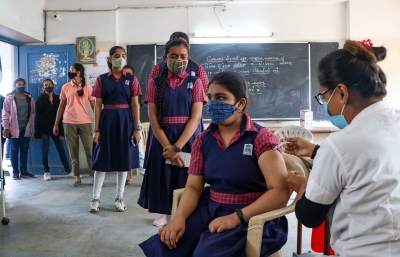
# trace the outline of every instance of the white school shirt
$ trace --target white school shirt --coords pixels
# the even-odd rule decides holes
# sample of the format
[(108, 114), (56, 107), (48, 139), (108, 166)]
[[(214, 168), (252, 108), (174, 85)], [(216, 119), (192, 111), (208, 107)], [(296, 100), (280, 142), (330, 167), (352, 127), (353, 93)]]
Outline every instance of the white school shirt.
[(386, 102), (379, 101), (360, 112), (349, 125), (339, 132), (331, 134), (322, 144), (314, 161), (314, 165), (306, 189), (306, 198), (314, 202), (327, 205), (334, 203), (329, 212), (331, 228), (331, 245), (335, 252), (342, 257), (359, 256), (365, 257), (390, 256), (400, 256), (400, 118)]

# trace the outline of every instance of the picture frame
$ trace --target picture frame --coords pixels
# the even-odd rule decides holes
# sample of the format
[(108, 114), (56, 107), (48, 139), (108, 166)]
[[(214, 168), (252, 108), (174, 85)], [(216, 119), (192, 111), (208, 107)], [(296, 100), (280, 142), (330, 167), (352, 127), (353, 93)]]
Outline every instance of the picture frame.
[(77, 37), (76, 40), (76, 60), (78, 63), (85, 64), (92, 64), (96, 63), (96, 41), (94, 36), (89, 36), (91, 37)]

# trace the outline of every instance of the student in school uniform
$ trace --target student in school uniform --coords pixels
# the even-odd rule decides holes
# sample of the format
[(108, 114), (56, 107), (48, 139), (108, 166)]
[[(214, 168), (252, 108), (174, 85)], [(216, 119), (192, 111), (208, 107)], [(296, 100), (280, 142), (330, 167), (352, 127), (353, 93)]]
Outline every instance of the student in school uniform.
[(336, 255), (352, 257), (399, 256), (400, 250), (400, 169), (398, 160), (400, 140), (400, 118), (389, 104), (382, 101), (386, 94), (386, 76), (377, 63), (386, 57), (386, 48), (369, 46), (361, 42), (348, 40), (342, 49), (333, 52), (322, 59), (319, 65), (319, 76), (320, 92), (316, 97), (319, 104), (323, 105), (331, 122), (342, 130), (332, 134), (323, 141), (320, 147), (299, 138), (289, 138), (285, 140), (293, 143), (284, 146), (287, 153), (315, 158), (308, 182), (294, 173), (289, 173), (288, 182), (291, 188), (297, 192), (296, 216), (306, 227), (318, 227), (328, 215), (330, 221), (331, 245)]
[[(143, 167), (144, 161), (144, 157), (145, 155), (143, 145), (143, 141), (142, 141), (138, 144), (139, 154), (139, 168), (140, 174), (144, 175), (145, 171)], [(125, 65), (123, 68), (125, 71), (126, 72), (132, 75), (134, 75), (134, 68), (130, 65)], [(126, 179), (125, 186), (128, 186), (129, 185), (132, 178), (132, 170), (130, 171), (128, 171), (127, 177)], [(141, 107), (142, 105), (142, 101), (140, 100), (141, 96), (139, 98), (139, 103)], [(143, 138), (142, 133), (142, 131), (140, 131), (141, 133), (141, 138)], [(141, 125), (140, 123), (139, 125)]]
[(71, 171), (70, 165), (63, 145), (64, 131), (61, 120), (59, 122), (59, 132), (57, 137), (53, 133), (53, 126), (55, 122), (57, 112), (60, 102), (60, 97), (54, 93), (54, 82), (50, 79), (45, 79), (42, 83), (42, 92), (39, 96), (36, 102), (35, 129), (34, 137), (41, 140), (42, 152), (42, 163), (44, 170), (44, 181), (51, 181), (50, 169), (48, 165), (48, 155), (49, 151), (50, 137), (53, 141), (59, 154), (60, 159), (64, 167), (66, 174), (69, 174)]
[[(200, 79), (185, 72), (189, 59), (189, 45), (181, 39), (172, 39), (166, 43), (164, 59), (165, 64), (160, 76), (152, 78), (149, 82), (145, 101), (148, 105), (150, 121), (152, 132), (148, 141), (146, 152), (145, 173), (138, 204), (152, 213), (163, 214), (153, 222), (154, 226), (164, 226), (167, 222), (167, 215), (171, 215), (173, 189), (184, 188), (188, 175), (180, 152), (190, 153), (192, 144), (196, 136), (202, 132), (200, 121), (203, 106), (205, 102), (205, 97), (202, 83)], [(170, 160), (173, 164), (165, 164), (166, 160)]]
[(75, 178), (74, 186), (78, 188), (81, 184), (81, 178), (79, 160), (79, 138), (80, 138), (84, 149), (88, 165), (90, 172), (90, 176), (93, 176), (92, 165), (92, 155), (93, 133), (92, 122), (88, 108), (88, 102), (93, 110), (95, 97), (92, 96), (93, 89), (91, 85), (87, 84), (85, 80), (84, 67), (81, 63), (74, 63), (70, 68), (68, 75), (71, 81), (63, 85), (61, 90), (60, 97), (61, 101), (58, 110), (53, 130), (53, 134), (58, 137), (59, 133), (59, 123), (62, 117), (63, 120), (65, 136), (72, 164), (72, 172), (65, 177), (68, 178)]
[[(208, 94), (207, 112), (212, 122), (207, 130), (198, 136), (193, 144), (191, 160), (189, 171), (189, 177), (174, 219), (164, 227), (159, 229), (158, 233), (139, 245), (147, 257), (183, 256), (204, 257), (224, 257), (228, 256), (245, 257), (246, 239), (249, 219), (253, 216), (280, 208), (288, 202), (290, 191), (286, 183), (287, 173), (282, 154), (273, 148), (279, 144), (279, 139), (271, 132), (265, 128), (253, 122), (245, 112), (248, 101), (248, 90), (246, 81), (239, 73), (227, 71), (215, 75), (210, 82)], [(268, 256), (276, 252), (286, 243), (288, 230), (288, 226), (286, 216), (267, 222), (264, 227), (261, 256)], [(209, 183), (210, 187), (204, 188), (205, 183)]]
[[(209, 80), (207, 74), (203, 67), (200, 64), (193, 62), (190, 56), (188, 62), (185, 72), (190, 76), (194, 76), (198, 77), (201, 81), (203, 86), (204, 93), (208, 92), (208, 88)], [(155, 77), (160, 76), (161, 73), (165, 66), (165, 62), (164, 61), (155, 65), (152, 70), (149, 76), (149, 82)], [(189, 50), (190, 51), (189, 37), (185, 32), (176, 31), (170, 35), (170, 39), (180, 39), (184, 41), (188, 44)], [(152, 143), (151, 141), (154, 137), (152, 134), (153, 132), (150, 126), (149, 134), (146, 145), (150, 145)], [(200, 121), (201, 130), (204, 131), (203, 120), (201, 116)], [(144, 164), (146, 166), (147, 159), (145, 157)], [(149, 148), (146, 148), (146, 152), (147, 150)]]
[(93, 195), (89, 209), (90, 213), (99, 211), (100, 197), (101, 191), (105, 176), (107, 172), (117, 172), (116, 178), (117, 182), (115, 201), (116, 212), (124, 212), (126, 209), (126, 205), (123, 200), (123, 196), (127, 172), (139, 166), (138, 144), (140, 143), (140, 134), (141, 130), (140, 121), (140, 106), (137, 98), (142, 94), (139, 82), (135, 76), (126, 72), (123, 68), (126, 62), (126, 54), (124, 48), (120, 46), (113, 46), (109, 52), (110, 57), (108, 60), (110, 71), (99, 76), (96, 80), (93, 96), (96, 97), (95, 120), (95, 129), (93, 155), (93, 171), (95, 169), (93, 189)]
[[(209, 80), (207, 74), (203, 67), (199, 64), (192, 61), (193, 60), (189, 57), (188, 63), (185, 72), (190, 75), (198, 77), (202, 82), (205, 94), (208, 90), (207, 86), (208, 88)], [(165, 62), (160, 62), (154, 66), (149, 76), (149, 81), (154, 77), (160, 76), (161, 73), (165, 65)], [(183, 32), (178, 31), (173, 33), (170, 36), (170, 40), (173, 39), (180, 39), (186, 42), (189, 46), (190, 51), (190, 47), (189, 38), (187, 34)]]

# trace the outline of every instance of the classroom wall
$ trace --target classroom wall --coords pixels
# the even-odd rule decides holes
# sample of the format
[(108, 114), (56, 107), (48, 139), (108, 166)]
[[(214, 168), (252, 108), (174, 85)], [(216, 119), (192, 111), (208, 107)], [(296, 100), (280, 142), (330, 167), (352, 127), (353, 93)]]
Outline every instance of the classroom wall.
[(1, 32), (7, 33), (6, 35), (0, 34), (5, 37), (11, 38), (15, 40), (20, 40), (24, 41), (30, 38), (30, 42), (43, 41), (43, 18), (44, 0), (0, 0), (0, 24)]
[(46, 35), (47, 39), (47, 44), (76, 44), (76, 37), (89, 36), (95, 36), (96, 38), (97, 49), (107, 52), (110, 47), (116, 44), (117, 39), (116, 35), (117, 19), (117, 11), (99, 11), (97, 12), (56, 12), (61, 15), (61, 20), (57, 21), (53, 19), (54, 12), (47, 12), (47, 31)]
[[(36, 39), (43, 40), (43, 8), (48, 11), (47, 18), (47, 44), (68, 44), (75, 43), (76, 37), (87, 36), (96, 36), (97, 50), (106, 51), (114, 45), (165, 43), (172, 31), (182, 30), (190, 35), (195, 32), (223, 33), (229, 31), (274, 32), (273, 38), (233, 39), (202, 39), (190, 37), (191, 43), (227, 43), (325, 41), (337, 41), (342, 46), (346, 39), (364, 40), (370, 37), (375, 45), (383, 45), (388, 48), (388, 57), (381, 65), (388, 78), (388, 95), (387, 100), (400, 110), (400, 86), (400, 73), (398, 73), (396, 60), (400, 60), (400, 22), (398, 12), (400, 5), (400, 0), (282, 0), (246, 1), (235, 0), (226, 4), (224, 8), (220, 6), (199, 6), (198, 1), (113, 0), (84, 1), (80, 0), (0, 0), (0, 25), (4, 25)], [(263, 123), (263, 125), (276, 127), (295, 124), (299, 122), (279, 122)], [(181, 7), (159, 7), (161, 2), (181, 6)], [(55, 11), (62, 16), (60, 21), (53, 20), (52, 15)], [(84, 156), (80, 156), (82, 167), (87, 168)], [(314, 123), (314, 126), (329, 126), (331, 123)], [(193, 6), (182, 7), (181, 1)], [(211, 3), (218, 1), (201, 1)], [(132, 6), (133, 2), (138, 6)]]
[[(147, 8), (126, 8), (122, 7), (113, 11), (85, 12), (67, 12), (57, 11), (62, 17), (61, 21), (53, 21), (50, 10), (47, 20), (47, 32), (48, 44), (73, 43), (78, 36), (91, 35), (98, 37), (97, 42), (104, 43), (116, 43), (124, 46), (128, 44), (140, 44), (165, 43), (172, 31), (180, 30), (191, 34), (195, 32), (225, 32), (225, 30), (234, 31), (274, 32), (274, 36), (266, 39), (251, 39), (251, 41), (277, 42), (290, 41), (343, 41), (347, 35), (346, 19), (347, 1), (324, 1), (301, 4), (283, 4), (276, 2), (265, 4), (228, 4), (225, 11), (220, 7), (191, 7)], [(192, 39), (192, 43), (215, 43), (217, 39)], [(53, 1), (47, 1), (44, 8), (58, 10)], [(110, 6), (104, 5), (99, 1), (99, 10)], [(71, 0), (69, 10), (73, 9), (75, 0)], [(227, 42), (233, 42), (230, 38)]]
[[(239, 4), (227, 3), (224, 8), (220, 6), (193, 7), (167, 7), (157, 8), (151, 7), (145, 8), (139, 7), (119, 6), (112, 2), (105, 0), (98, 0), (95, 5), (89, 5), (78, 0), (63, 1), (45, 0), (45, 10), (58, 10), (62, 17), (61, 21), (54, 21), (49, 11), (47, 22), (47, 44), (54, 44), (75, 43), (76, 37), (85, 36), (96, 36), (99, 51), (108, 51), (111, 46), (116, 44), (124, 46), (128, 44), (161, 44), (166, 42), (171, 32), (179, 30), (192, 34), (197, 32), (222, 33), (226, 31), (234, 31), (274, 32), (273, 38), (233, 39), (211, 39), (191, 38), (191, 43), (272, 42), (323, 41), (338, 41), (341, 47), (347, 38), (360, 40), (370, 38), (375, 45), (385, 45), (388, 49), (388, 57), (381, 65), (388, 78), (388, 95), (386, 100), (400, 110), (400, 102), (396, 100), (400, 95), (400, 90), (397, 86), (400, 82), (400, 75), (396, 69), (396, 62), (400, 57), (400, 35), (399, 18), (397, 12), (400, 7), (400, 0), (351, 0), (347, 1), (335, 0), (325, 0), (315, 1), (303, 0), (291, 1), (287, 0), (275, 1), (254, 1), (251, 5), (238, 0)], [(80, 9), (104, 10), (97, 12), (69, 12)], [(59, 11), (64, 9), (71, 10), (67, 12)], [(156, 1), (149, 1), (150, 5)]]
[[(239, 32), (274, 32), (274, 37), (260, 40), (269, 42), (300, 41), (333, 41), (344, 40), (346, 28), (345, 20), (346, 4), (345, 2), (326, 4), (278, 4), (227, 5), (225, 11), (220, 7), (200, 7), (178, 8), (148, 9), (119, 9), (120, 24), (119, 29), (120, 41), (122, 45), (135, 43), (142, 44), (158, 42), (165, 43), (171, 33), (176, 30), (181, 30), (189, 33), (204, 32), (222, 34), (226, 31)], [(192, 43), (199, 43), (216, 42), (216, 39), (199, 39), (193, 38)], [(313, 20), (303, 18), (308, 13), (312, 13), (315, 18), (322, 21), (317, 23)], [(126, 31), (135, 31), (135, 33), (126, 33)], [(260, 41), (254, 38), (251, 42)], [(330, 27), (329, 32), (324, 28)], [(228, 42), (233, 40), (227, 38)]]
[(398, 65), (400, 58), (400, 17), (399, 13), (400, 7), (400, 0), (382, 0), (378, 1), (370, 0), (351, 0), (349, 8), (350, 12), (349, 28), (350, 34), (352, 39), (360, 40), (370, 38), (375, 46), (385, 46), (388, 50), (386, 59), (379, 64), (387, 77), (387, 88), (388, 94), (385, 100), (393, 105), (400, 111), (400, 104), (399, 100), (400, 94), (400, 75)]

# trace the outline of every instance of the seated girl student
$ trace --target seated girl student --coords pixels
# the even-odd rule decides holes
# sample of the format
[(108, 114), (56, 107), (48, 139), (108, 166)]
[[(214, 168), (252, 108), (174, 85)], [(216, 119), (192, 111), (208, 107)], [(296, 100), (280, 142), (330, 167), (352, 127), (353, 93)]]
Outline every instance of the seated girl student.
[[(148, 105), (151, 128), (153, 133), (150, 133), (146, 151), (145, 173), (138, 204), (150, 212), (163, 214), (152, 223), (156, 226), (166, 225), (167, 219), (166, 215), (171, 215), (173, 190), (185, 187), (188, 175), (179, 151), (190, 153), (195, 137), (202, 132), (201, 120), (202, 108), (205, 102), (205, 97), (201, 81), (196, 77), (188, 75), (185, 71), (189, 58), (189, 48), (187, 43), (180, 39), (172, 39), (166, 43), (164, 59), (166, 63), (160, 77), (154, 77), (148, 84), (145, 101)], [(166, 159), (172, 161), (172, 165), (165, 163)]]
[(72, 171), (67, 157), (63, 143), (64, 131), (61, 119), (59, 122), (59, 132), (57, 137), (53, 133), (53, 126), (55, 122), (57, 112), (60, 102), (60, 97), (54, 93), (54, 82), (50, 79), (45, 79), (42, 83), (42, 92), (39, 96), (36, 102), (36, 112), (34, 124), (35, 126), (35, 130), (34, 137), (37, 139), (41, 139), (42, 153), (42, 163), (44, 170), (44, 181), (51, 181), (50, 169), (48, 165), (48, 159), (50, 140), (51, 137), (59, 154), (60, 159), (67, 175)]
[(13, 88), (15, 89), (7, 95), (3, 103), (2, 118), (2, 124), (4, 127), (3, 137), (10, 139), (11, 149), (11, 162), (13, 170), (13, 179), (26, 178), (32, 178), (36, 176), (27, 171), (28, 155), (29, 146), (31, 137), (34, 136), (34, 127), (35, 103), (31, 94), (25, 91), (26, 86), (26, 82), (24, 78), (19, 78), (14, 81)]
[(328, 213), (331, 230), (331, 246), (337, 255), (349, 257), (356, 256), (370, 257), (383, 256), (398, 256), (400, 252), (400, 167), (398, 163), (398, 147), (400, 143), (400, 118), (389, 105), (382, 100), (386, 93), (386, 76), (377, 63), (385, 58), (387, 50), (383, 47), (370, 47), (360, 42), (347, 40), (343, 48), (324, 57), (319, 64), (319, 74), (320, 92), (316, 97), (317, 101), (324, 106), (332, 123), (343, 130), (332, 134), (324, 140), (320, 147), (299, 138), (290, 138), (286, 140), (294, 143), (285, 145), (286, 153), (315, 157), (312, 170), (308, 182), (294, 173), (289, 174), (288, 181), (290, 187), (297, 191), (299, 200), (296, 206), (296, 216), (306, 227), (318, 227)]
[[(222, 257), (233, 256), (238, 257), (245, 256), (246, 239), (249, 219), (253, 216), (282, 207), (288, 202), (290, 191), (286, 183), (287, 173), (281, 153), (272, 149), (279, 144), (279, 139), (267, 129), (255, 123), (245, 112), (248, 101), (248, 90), (246, 81), (239, 73), (227, 71), (215, 75), (209, 85), (208, 95), (207, 112), (212, 122), (207, 130), (197, 137), (193, 145), (188, 180), (174, 219), (168, 225), (159, 229), (158, 233), (140, 245), (146, 256), (169, 256)], [(286, 243), (288, 228), (286, 216), (266, 223), (264, 227), (261, 256), (267, 256), (276, 252)], [(211, 184), (204, 190), (205, 183)]]

